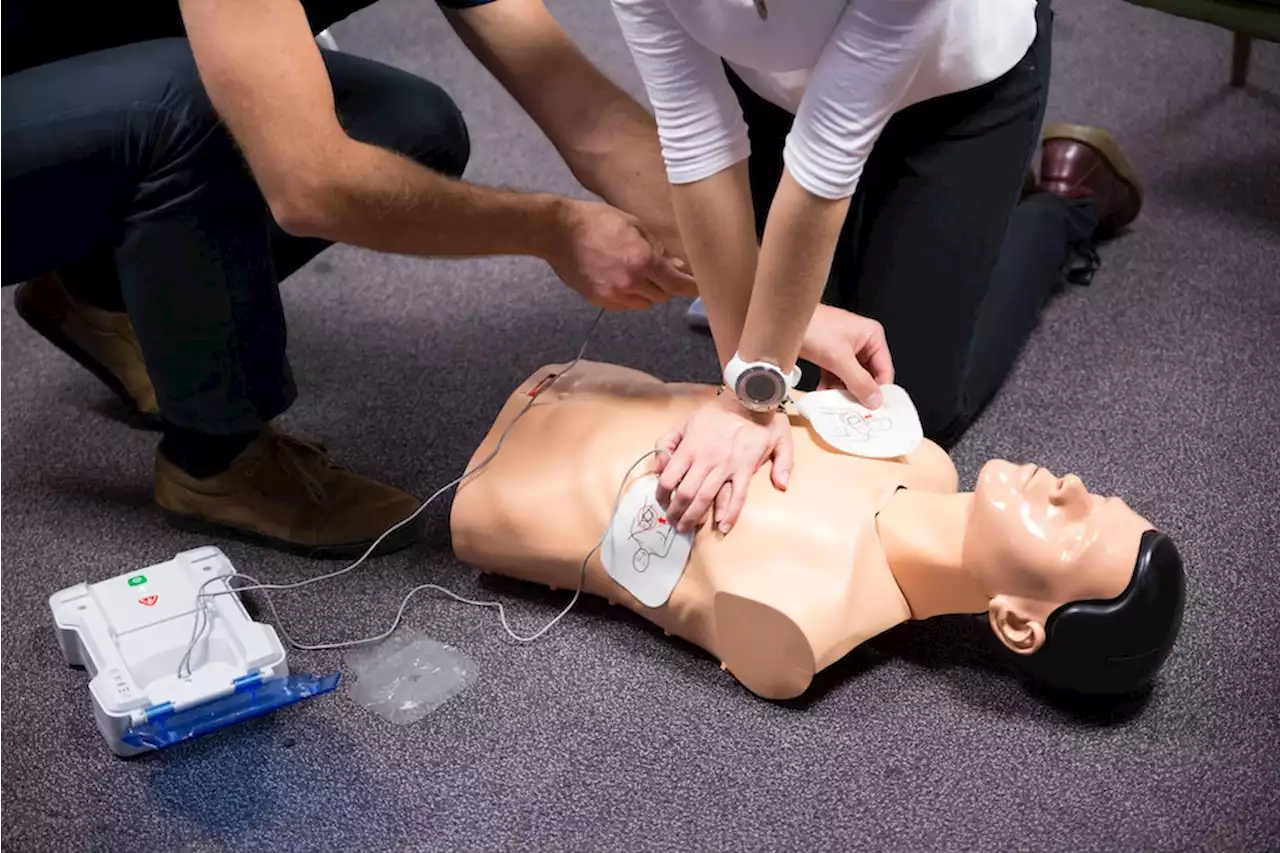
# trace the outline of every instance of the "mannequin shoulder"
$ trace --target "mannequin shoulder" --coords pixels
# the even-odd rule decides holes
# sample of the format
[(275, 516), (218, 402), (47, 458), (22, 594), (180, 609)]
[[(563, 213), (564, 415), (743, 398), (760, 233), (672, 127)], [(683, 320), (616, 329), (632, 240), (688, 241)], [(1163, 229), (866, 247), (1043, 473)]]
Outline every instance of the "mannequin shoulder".
[(958, 472), (949, 454), (934, 442), (926, 439), (907, 456), (901, 458), (901, 463), (909, 467), (917, 480), (916, 487), (943, 493), (955, 493), (958, 489)]
[(556, 390), (563, 394), (577, 391), (591, 393), (609, 392), (625, 396), (652, 391), (653, 387), (663, 385), (662, 381), (648, 373), (624, 366), (582, 359), (576, 362), (556, 363), (541, 366), (526, 378), (518, 388), (518, 392), (527, 393), (540, 387), (545, 388), (554, 383)]

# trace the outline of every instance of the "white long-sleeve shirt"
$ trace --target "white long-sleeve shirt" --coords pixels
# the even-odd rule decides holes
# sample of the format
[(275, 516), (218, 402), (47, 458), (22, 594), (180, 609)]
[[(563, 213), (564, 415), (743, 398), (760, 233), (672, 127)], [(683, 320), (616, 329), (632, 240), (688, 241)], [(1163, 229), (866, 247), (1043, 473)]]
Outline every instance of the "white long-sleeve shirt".
[(721, 58), (761, 97), (796, 115), (784, 149), (785, 166), (803, 188), (826, 199), (851, 197), (873, 146), (891, 115), (912, 104), (992, 82), (1014, 67), (1030, 47), (1036, 33), (1035, 0), (768, 0), (767, 19), (762, 20), (752, 0), (611, 0), (654, 111), (669, 178), (675, 185), (702, 180), (749, 156), (749, 142), (741, 108), (721, 66)]

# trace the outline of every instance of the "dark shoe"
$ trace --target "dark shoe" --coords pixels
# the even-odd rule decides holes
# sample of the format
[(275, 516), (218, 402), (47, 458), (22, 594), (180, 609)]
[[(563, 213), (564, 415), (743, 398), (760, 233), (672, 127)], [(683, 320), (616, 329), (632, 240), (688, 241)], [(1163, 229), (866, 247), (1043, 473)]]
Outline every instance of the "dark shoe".
[(56, 273), (50, 273), (19, 285), (14, 296), (15, 307), (19, 315), (36, 331), (91, 372), (112, 390), (134, 411), (150, 419), (158, 417), (156, 395), (148, 374), (139, 343), (126, 314), (99, 309), (77, 301), (69, 294)]
[(1101, 129), (1065, 124), (1053, 124), (1046, 128), (1043, 139), (1039, 187), (1043, 190), (1068, 198), (1093, 198), (1098, 208), (1100, 237), (1113, 236), (1133, 221), (1140, 212), (1143, 202), (1143, 190), (1135, 171), (1121, 151), (1118, 144), (1110, 134)]
[[(385, 531), (412, 515), (420, 506), (420, 500), (400, 490), (356, 474), (336, 464), (322, 446), (291, 437), (269, 426), (221, 473), (205, 479), (193, 478), (158, 451), (155, 458), (156, 499), (163, 512), (179, 527), (203, 533), (228, 535), (313, 558), (357, 558)], [(387, 554), (410, 545), (418, 538), (418, 519), (385, 536), (374, 555)]]

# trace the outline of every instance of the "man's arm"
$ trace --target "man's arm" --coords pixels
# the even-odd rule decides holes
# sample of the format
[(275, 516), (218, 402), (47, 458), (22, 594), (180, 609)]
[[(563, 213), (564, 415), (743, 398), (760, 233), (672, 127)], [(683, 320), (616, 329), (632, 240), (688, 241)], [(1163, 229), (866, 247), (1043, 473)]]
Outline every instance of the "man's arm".
[(350, 243), (381, 251), (421, 255), (465, 256), (495, 254), (549, 256), (562, 236), (563, 200), (547, 195), (527, 195), (480, 187), (447, 178), (392, 152), (351, 139), (338, 123), (330, 80), (301, 5), (297, 0), (179, 0), (182, 14), (199, 72), (212, 103), (241, 148), (278, 223), (290, 233)]
[(684, 258), (659, 145), (656, 124), (649, 113), (586, 58), (540, 0), (497, 0), (465, 9), (445, 9), (447, 19), (470, 50), (530, 116), (560, 153), (578, 182), (613, 206), (633, 214), (674, 256)]

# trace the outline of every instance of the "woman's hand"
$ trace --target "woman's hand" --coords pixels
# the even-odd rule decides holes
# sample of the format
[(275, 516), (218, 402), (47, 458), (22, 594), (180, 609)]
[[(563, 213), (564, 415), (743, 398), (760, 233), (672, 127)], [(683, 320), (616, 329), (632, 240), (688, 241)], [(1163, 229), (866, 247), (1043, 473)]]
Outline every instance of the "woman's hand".
[(744, 505), (751, 478), (766, 460), (772, 459), (772, 478), (776, 488), (785, 489), (793, 460), (793, 447), (789, 422), (785, 414), (773, 412), (760, 414), (747, 411), (729, 391), (701, 406), (688, 419), (661, 438), (656, 448), (667, 453), (659, 454), (657, 468), (660, 474), (656, 494), (659, 504), (665, 508), (669, 521), (681, 533), (693, 532), (704, 523), (714, 504), (714, 521), (722, 533), (727, 533), (736, 522)]
[(878, 387), (894, 382), (894, 370), (883, 328), (880, 323), (845, 310), (821, 304), (815, 312), (805, 334), (799, 355), (824, 369), (819, 389), (845, 387), (859, 403), (869, 408), (877, 408), (883, 399)]

